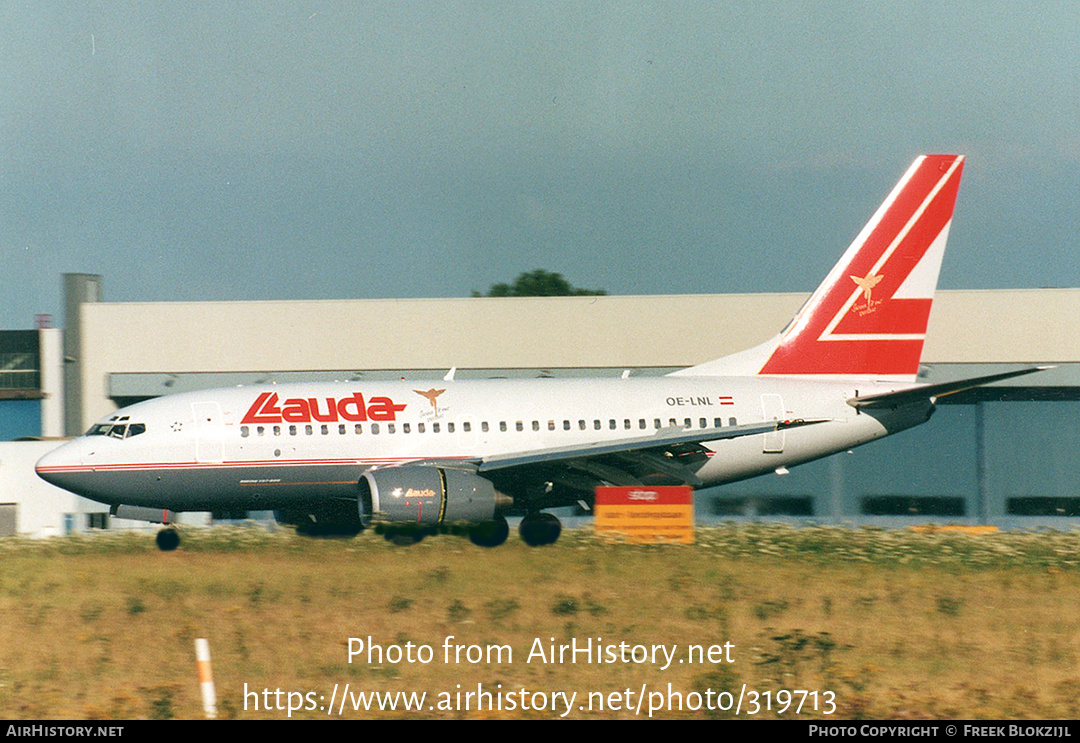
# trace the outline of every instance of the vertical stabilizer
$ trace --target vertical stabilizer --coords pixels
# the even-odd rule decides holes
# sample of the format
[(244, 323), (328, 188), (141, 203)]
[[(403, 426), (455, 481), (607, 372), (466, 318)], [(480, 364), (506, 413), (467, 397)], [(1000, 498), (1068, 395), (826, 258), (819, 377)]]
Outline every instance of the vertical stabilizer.
[(786, 329), (774, 339), (755, 348), (674, 373), (678, 375), (801, 375), (856, 376), (913, 381), (917, 373), (929, 316), (961, 176), (964, 157), (952, 155), (924, 155), (917, 159)]

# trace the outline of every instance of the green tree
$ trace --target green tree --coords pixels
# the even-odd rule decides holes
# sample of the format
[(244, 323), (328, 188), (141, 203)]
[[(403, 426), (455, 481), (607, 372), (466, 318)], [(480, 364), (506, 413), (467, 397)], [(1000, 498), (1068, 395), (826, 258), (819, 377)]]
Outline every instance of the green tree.
[(512, 297), (606, 295), (606, 290), (581, 289), (572, 286), (561, 274), (538, 269), (530, 272), (523, 272), (511, 284), (503, 283), (497, 283), (491, 286), (486, 294), (474, 291), (472, 296), (505, 297)]

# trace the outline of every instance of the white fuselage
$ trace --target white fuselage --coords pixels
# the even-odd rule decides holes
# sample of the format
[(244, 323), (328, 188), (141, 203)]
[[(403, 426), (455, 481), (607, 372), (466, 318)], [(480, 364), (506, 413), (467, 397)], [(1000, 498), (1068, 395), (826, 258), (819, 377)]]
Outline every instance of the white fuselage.
[(40, 460), (37, 470), (47, 480), (101, 502), (177, 510), (281, 508), (325, 498), (355, 498), (357, 481), (366, 469), (424, 461), (479, 462), (487, 457), (644, 437), (675, 426), (689, 431), (774, 420), (817, 420), (825, 422), (789, 430), (703, 443), (709, 457), (696, 466), (696, 475), (706, 486), (731, 482), (814, 459), (867, 442), (927, 419), (929, 406), (869, 415), (846, 404), (856, 394), (895, 387), (856, 382), (742, 377), (660, 377), (654, 378), (315, 383), (246, 387), (174, 395), (130, 406), (99, 422), (98, 435), (81, 436)]

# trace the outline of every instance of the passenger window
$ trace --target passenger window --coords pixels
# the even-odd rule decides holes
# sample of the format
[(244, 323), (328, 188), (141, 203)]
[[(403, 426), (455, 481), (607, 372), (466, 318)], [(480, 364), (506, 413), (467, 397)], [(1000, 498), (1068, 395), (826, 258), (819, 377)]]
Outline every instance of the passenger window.
[(248, 437), (250, 433), (249, 427), (247, 426), (241, 426), (240, 433), (241, 431), (241, 437)]
[(455, 429), (455, 423), (453, 422), (448, 422), (447, 427), (448, 434), (449, 433), (454, 433)]
[(403, 423), (402, 427), (403, 429), (403, 433), (407, 434), (410, 433), (410, 424), (408, 423)]
[(532, 421), (532, 430), (534, 431), (538, 431), (540, 430), (540, 426), (539, 421)]
[(505, 421), (500, 421), (499, 426), (500, 433), (501, 432), (505, 432), (507, 429), (507, 425)]
[(463, 425), (463, 431), (466, 432), (471, 432), (471, 422), (464, 422)]
[(647, 424), (645, 419), (639, 419), (639, 429), (645, 429)]
[(395, 424), (391, 423), (387, 423), (387, 433), (389, 434), (393, 434), (397, 431), (396, 430)]
[(338, 431), (340, 435), (346, 435), (347, 431), (346, 427), (344, 424), (340, 424), (339, 427)]
[(324, 435), (328, 435), (329, 431), (329, 428), (327, 424), (323, 424), (320, 426), (321, 434)]
[(487, 421), (483, 421), (481, 424), (481, 430), (485, 433), (489, 431), (489, 425)]
[(523, 431), (523, 422), (521, 421), (517, 421), (515, 425), (516, 430), (519, 432)]
[(702, 428), (706, 428), (707, 426), (707, 419), (705, 418), (700, 418), (699, 423), (699, 427)]
[(440, 423), (436, 422), (434, 422), (432, 427), (433, 433), (439, 433), (440, 431)]
[(601, 423), (599, 419), (594, 419), (594, 430), (600, 430), (601, 428)]
[(358, 423), (354, 425), (354, 433), (358, 435), (362, 433), (362, 425)]
[(421, 434), (425, 433), (425, 423), (419, 421), (418, 425), (417, 430), (418, 428), (418, 433), (422, 433)]
[(579, 425), (578, 423), (579, 430), (586, 430), (586, 421), (584, 420), (580, 420), (579, 418)]
[(556, 430), (555, 421), (553, 420), (549, 420), (547, 426), (548, 424), (548, 430), (550, 431), (554, 431)]
[(609, 429), (612, 430), (616, 430), (617, 426), (616, 422), (614, 419), (610, 419), (609, 422)]
[(570, 422), (569, 420), (564, 420), (563, 423), (563, 428), (565, 431), (569, 431), (571, 427)]
[(715, 418), (714, 421), (714, 427), (718, 428), (722, 427), (722, 419), (720, 418)]
[(624, 429), (626, 430), (630, 430), (631, 428), (631, 423), (630, 419), (624, 419)]
[(372, 423), (370, 426), (370, 430), (371, 434), (375, 435), (379, 434), (380, 428), (378, 423)]
[(657, 419), (654, 419), (654, 428), (656, 429), (660, 429), (661, 427), (661, 421), (659, 418), (655, 418)]
[(281, 435), (281, 428), (278, 424), (273, 427), (273, 433), (276, 437)]
[(734, 426), (738, 425), (737, 424), (737, 419), (734, 417), (730, 417), (729, 420), (729, 425)]
[(294, 425), (290, 425), (289, 428), (289, 435), (293, 436), (297, 435), (297, 427)]
[(306, 424), (305, 427), (305, 435), (309, 435), (309, 436), (313, 434), (313, 426), (310, 424)]

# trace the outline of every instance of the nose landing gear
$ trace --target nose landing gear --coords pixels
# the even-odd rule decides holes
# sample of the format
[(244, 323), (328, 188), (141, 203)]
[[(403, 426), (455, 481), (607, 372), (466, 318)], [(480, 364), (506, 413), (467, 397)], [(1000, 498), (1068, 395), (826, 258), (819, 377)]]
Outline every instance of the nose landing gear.
[(173, 551), (180, 545), (180, 537), (179, 532), (176, 527), (170, 526), (162, 529), (156, 534), (156, 543), (160, 551)]

